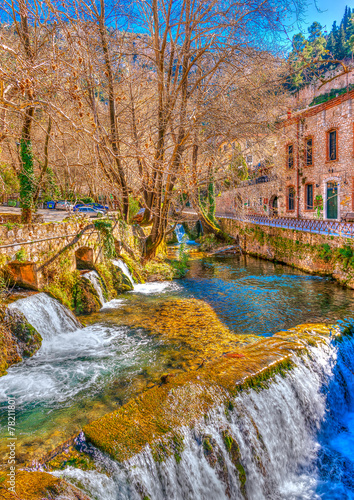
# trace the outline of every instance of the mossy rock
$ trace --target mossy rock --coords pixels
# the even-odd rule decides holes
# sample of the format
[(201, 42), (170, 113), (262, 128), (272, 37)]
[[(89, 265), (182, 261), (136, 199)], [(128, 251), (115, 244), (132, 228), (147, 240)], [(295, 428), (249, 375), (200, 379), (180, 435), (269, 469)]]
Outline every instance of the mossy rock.
[(30, 325), (23, 314), (19, 311), (7, 308), (2, 314), (2, 325), (0, 325), (0, 376), (5, 375), (8, 367), (22, 361), (24, 358), (33, 356), (41, 346), (42, 342), (42, 337), (34, 327)]
[(203, 435), (202, 438), (203, 452), (206, 459), (209, 464), (216, 472), (220, 480), (226, 487), (226, 495), (231, 499), (230, 485), (227, 467), (223, 454), (216, 441), (209, 435)]
[(11, 484), (8, 483), (6, 473), (0, 474), (0, 498), (6, 500), (56, 500), (91, 500), (86, 495), (77, 488), (68, 483), (62, 479), (53, 476), (44, 472), (16, 471), (16, 483), (15, 492), (11, 491)]
[(83, 276), (76, 282), (73, 294), (73, 303), (74, 309), (76, 314), (80, 315), (91, 314), (97, 312), (101, 309), (102, 305), (99, 298), (98, 294), (90, 280)]
[(113, 286), (118, 295), (119, 294), (120, 294), (133, 289), (133, 285), (129, 279), (122, 271), (119, 267), (114, 265), (115, 264), (110, 263), (110, 271), (112, 276)]
[(11, 332), (16, 341), (18, 347), (19, 353), (21, 357), (31, 357), (36, 353), (41, 346), (42, 342), (42, 337), (38, 332), (27, 320), (23, 313), (14, 309), (7, 309), (5, 315), (4, 321), (6, 326)]
[(246, 487), (246, 479), (247, 479), (245, 470), (241, 462), (241, 455), (239, 446), (236, 440), (231, 434), (229, 430), (223, 430), (222, 433), (223, 438), (226, 449), (238, 473), (241, 489), (244, 498), (247, 498)]
[(121, 270), (118, 266), (114, 265), (110, 260), (106, 262), (101, 264), (96, 265), (96, 270), (103, 282), (104, 288), (107, 294), (107, 301), (115, 298), (122, 293), (132, 290), (133, 286), (130, 281), (127, 277)]

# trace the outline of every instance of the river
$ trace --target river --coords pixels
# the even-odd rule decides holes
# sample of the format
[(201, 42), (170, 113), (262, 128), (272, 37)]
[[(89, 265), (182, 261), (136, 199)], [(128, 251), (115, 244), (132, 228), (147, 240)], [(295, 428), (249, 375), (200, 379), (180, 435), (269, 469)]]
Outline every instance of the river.
[[(240, 334), (267, 336), (303, 323), (324, 323), (350, 324), (353, 316), (354, 292), (340, 286), (328, 278), (308, 275), (292, 268), (247, 256), (207, 257), (194, 253), (187, 278), (176, 281), (136, 285), (134, 290), (105, 305), (100, 312), (84, 319), (86, 326), (80, 326), (66, 310), (43, 294), (35, 295), (18, 302), (18, 306), (43, 336), (43, 346), (35, 356), (9, 369), (8, 374), (0, 379), (0, 399), (5, 402), (9, 396), (16, 398), (17, 413), (18, 461), (22, 463), (49, 451), (79, 431), (86, 423), (112, 411), (157, 381), (162, 374), (181, 369), (182, 349), (179, 357), (178, 346), (167, 344), (157, 335), (151, 335), (144, 326), (144, 316), (152, 314), (159, 322), (167, 319), (159, 315), (160, 305), (174, 299), (199, 299), (211, 306), (222, 323), (236, 336)], [(354, 445), (353, 380), (353, 344), (349, 343), (316, 361), (316, 367), (300, 366), (297, 373), (266, 391), (250, 394), (241, 401), (232, 423), (236, 434), (249, 424), (250, 415), (256, 421), (265, 442), (270, 481), (262, 480), (254, 472), (254, 487), (247, 492), (250, 499), (272, 498), (277, 499), (354, 499)], [(208, 476), (208, 468), (198, 454), (193, 436), (187, 435), (188, 446), (180, 468), (180, 478), (175, 471), (169, 480), (171, 491), (163, 483), (155, 485), (156, 495), (150, 498), (222, 499), (224, 494), (220, 478)], [(65, 476), (85, 484), (92, 497), (101, 500), (135, 497), (135, 493), (116, 485), (128, 480), (120, 471), (107, 478), (93, 473), (68, 470)], [(195, 490), (180, 485), (189, 468), (196, 477)], [(219, 415), (215, 414), (215, 422), (209, 422), (208, 433), (217, 441)], [(6, 437), (6, 403), (2, 403), (1, 438)], [(143, 477), (149, 483), (147, 462), (139, 465)], [(229, 492), (237, 488), (230, 481)], [(183, 314), (174, 320), (183, 323)], [(154, 471), (161, 478), (161, 471)], [(247, 443), (243, 451), (247, 455)], [(241, 418), (240, 413), (249, 415)]]

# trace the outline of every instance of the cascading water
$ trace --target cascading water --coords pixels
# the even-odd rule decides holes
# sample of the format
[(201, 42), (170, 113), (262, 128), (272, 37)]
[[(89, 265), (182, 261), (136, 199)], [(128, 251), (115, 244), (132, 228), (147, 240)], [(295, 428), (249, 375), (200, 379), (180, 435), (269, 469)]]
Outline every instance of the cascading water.
[(99, 298), (100, 302), (102, 306), (104, 305), (106, 301), (104, 297), (103, 291), (101, 286), (101, 282), (99, 276), (96, 271), (90, 271), (82, 275), (85, 278), (89, 280), (92, 284)]
[(176, 229), (175, 227), (175, 232), (178, 242), (179, 244), (188, 240), (188, 236), (187, 235), (182, 224), (177, 224)]
[(44, 340), (58, 334), (65, 332), (73, 332), (82, 326), (72, 313), (55, 299), (44, 293), (39, 293), (23, 299), (20, 299), (8, 306), (8, 309), (14, 309), (23, 313), (27, 320), (42, 336)]
[(124, 261), (120, 259), (117, 259), (112, 261), (112, 263), (116, 266), (120, 268), (123, 273), (129, 280), (132, 286), (134, 287), (134, 280), (130, 272), (128, 267)]
[[(225, 407), (217, 407), (193, 428), (175, 429), (183, 438), (183, 448), (177, 461), (174, 455), (168, 456), (161, 462), (156, 460), (149, 446), (142, 452), (122, 464), (114, 462), (93, 448), (89, 447), (97, 463), (109, 472), (109, 478), (104, 474), (79, 470), (70, 467), (56, 475), (62, 475), (74, 484), (78, 482), (91, 497), (100, 500), (139, 500), (145, 496), (153, 500), (215, 500), (240, 499), (257, 500), (354, 499), (354, 464), (350, 445), (354, 438), (353, 431), (354, 341), (346, 338), (339, 346), (325, 345), (320, 348), (313, 348), (307, 357), (295, 359), (297, 365), (283, 377), (279, 375), (262, 390), (248, 390), (236, 396), (225, 412)], [(344, 441), (342, 434), (346, 434), (345, 449), (338, 450)], [(343, 471), (347, 480), (343, 480)]]
[(30, 324), (34, 326), (43, 337), (42, 346), (36, 354), (23, 362), (8, 368), (8, 374), (0, 378), (0, 455), (4, 455), (6, 447), (6, 402), (9, 397), (16, 399), (16, 427), (18, 435), (17, 459), (21, 461), (36, 453), (41, 446), (43, 453), (67, 439), (82, 428), (83, 423), (115, 409), (118, 401), (124, 400), (125, 394), (134, 381), (133, 376), (155, 359), (158, 348), (153, 339), (131, 334), (126, 328), (97, 323), (84, 327), (77, 321), (70, 311), (54, 299), (44, 293), (40, 293), (17, 301), (8, 307), (22, 312)]

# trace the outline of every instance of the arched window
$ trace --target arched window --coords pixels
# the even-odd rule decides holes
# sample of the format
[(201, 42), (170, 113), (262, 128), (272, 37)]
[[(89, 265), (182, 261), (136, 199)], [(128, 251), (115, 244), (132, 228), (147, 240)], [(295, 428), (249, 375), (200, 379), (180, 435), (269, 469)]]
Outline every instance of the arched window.
[(287, 211), (294, 211), (295, 209), (295, 190), (294, 186), (289, 186), (287, 189)]

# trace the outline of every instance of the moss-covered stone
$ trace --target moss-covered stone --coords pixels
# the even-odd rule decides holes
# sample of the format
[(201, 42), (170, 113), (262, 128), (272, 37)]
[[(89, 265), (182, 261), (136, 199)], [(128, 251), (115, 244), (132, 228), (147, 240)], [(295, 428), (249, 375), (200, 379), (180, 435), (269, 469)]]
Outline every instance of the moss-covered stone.
[(107, 262), (96, 265), (96, 270), (100, 277), (103, 281), (104, 287), (107, 293), (107, 299), (110, 300), (116, 298), (120, 294), (134, 289), (130, 281), (124, 274), (118, 266), (114, 265), (111, 261), (107, 261)]
[(75, 286), (72, 293), (73, 299), (73, 307), (76, 314), (91, 314), (99, 311), (102, 306), (98, 295), (93, 285), (88, 278), (82, 276), (76, 281)]
[(228, 430), (223, 430), (222, 433), (223, 438), (226, 449), (235, 467), (238, 472), (239, 480), (243, 497), (247, 500), (246, 485), (246, 479), (247, 479), (245, 470), (241, 462), (241, 455), (239, 446), (237, 442)]
[(1, 314), (0, 337), (0, 376), (6, 374), (7, 367), (22, 361), (23, 358), (30, 357), (36, 353), (40, 347), (42, 342), (42, 338), (35, 328), (30, 325), (23, 314), (19, 311), (2, 308)]
[(6, 472), (0, 476), (0, 498), (7, 500), (53, 500), (57, 499), (74, 500), (91, 500), (86, 495), (77, 488), (69, 484), (62, 479), (53, 476), (44, 472), (16, 471), (16, 487), (14, 492), (9, 489), (11, 486), (7, 481)]
[(41, 345), (42, 341), (42, 337), (34, 327), (29, 323), (21, 312), (14, 309), (7, 309), (5, 314), (4, 323), (11, 332), (17, 344), (20, 357), (30, 357), (37, 352)]

